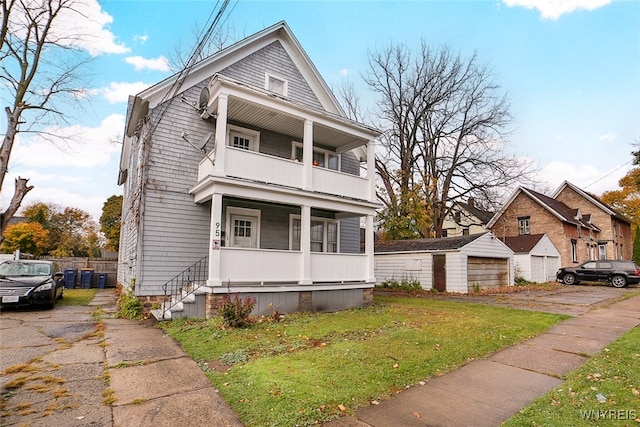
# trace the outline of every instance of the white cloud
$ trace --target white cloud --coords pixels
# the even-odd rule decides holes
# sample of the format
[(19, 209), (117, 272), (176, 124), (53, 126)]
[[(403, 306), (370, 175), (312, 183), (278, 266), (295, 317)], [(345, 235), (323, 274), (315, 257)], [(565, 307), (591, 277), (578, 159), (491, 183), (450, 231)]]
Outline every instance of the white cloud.
[[(114, 34), (110, 31), (109, 26), (114, 20), (108, 13), (104, 12), (97, 0), (76, 0), (67, 4), (54, 19), (47, 40), (66, 46), (84, 50), (94, 57), (107, 53), (127, 53), (130, 49), (125, 45), (118, 42)], [(24, 25), (27, 13), (19, 10), (22, 2), (16, 2), (11, 24), (13, 30), (19, 34), (20, 30)], [(36, 11), (45, 4), (45, 0), (33, 0), (24, 3), (32, 11)]]
[(133, 40), (138, 43), (141, 44), (145, 44), (149, 37), (147, 34), (143, 34), (145, 35), (134, 35)]
[(599, 138), (600, 141), (609, 142), (615, 141), (617, 138), (617, 133), (613, 132), (609, 132), (609, 133), (602, 135)]
[(77, 125), (64, 128), (58, 127), (53, 127), (46, 129), (37, 136), (27, 139), (20, 133), (12, 153), (11, 163), (22, 168), (28, 167), (33, 168), (55, 166), (61, 168), (70, 166), (88, 168), (107, 164), (113, 155), (117, 155), (121, 152), (120, 144), (116, 143), (121, 141), (124, 128), (124, 116), (115, 114), (104, 119), (98, 128), (89, 128)]
[(588, 164), (582, 164), (570, 163), (559, 161), (552, 161), (544, 166), (539, 173), (540, 180), (548, 183), (553, 192), (563, 181), (568, 181), (584, 190), (596, 195), (599, 195), (606, 191), (614, 190), (619, 188), (618, 181), (628, 172), (628, 168), (619, 168), (613, 172), (600, 169), (596, 166)]
[(611, 3), (612, 0), (503, 0), (504, 4), (510, 7), (524, 7), (528, 9), (537, 9), (541, 14), (544, 19), (548, 19), (555, 20), (564, 14), (573, 12), (579, 10), (587, 10), (591, 11)]
[(137, 94), (150, 87), (150, 84), (142, 82), (122, 83), (112, 82), (108, 88), (103, 88), (99, 90), (111, 105), (112, 104), (123, 102), (127, 102), (129, 96)]
[(145, 70), (145, 69), (149, 70), (165, 72), (170, 71), (170, 67), (168, 61), (164, 56), (160, 56), (157, 58), (148, 59), (140, 56), (125, 57), (125, 61), (129, 64), (133, 65), (135, 70), (138, 71)]
[(343, 76), (347, 76), (349, 74), (349, 70), (347, 69), (341, 69), (339, 73)]

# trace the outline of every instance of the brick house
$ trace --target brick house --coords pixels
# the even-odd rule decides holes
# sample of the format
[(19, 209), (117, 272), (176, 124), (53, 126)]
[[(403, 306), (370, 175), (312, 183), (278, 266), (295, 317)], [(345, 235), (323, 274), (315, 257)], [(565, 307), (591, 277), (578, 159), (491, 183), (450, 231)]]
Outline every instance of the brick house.
[(582, 190), (569, 182), (565, 181), (552, 195), (553, 198), (575, 208), (579, 208), (583, 212), (591, 213), (591, 221), (601, 229), (597, 240), (598, 250), (596, 257), (600, 259), (632, 259), (633, 245), (631, 234), (631, 222), (596, 197)]
[(546, 233), (560, 253), (562, 265), (570, 265), (592, 259), (632, 259), (631, 223), (604, 203), (570, 183), (564, 182), (551, 197), (520, 186), (486, 225), (499, 238), (503, 240), (507, 237), (522, 235)]

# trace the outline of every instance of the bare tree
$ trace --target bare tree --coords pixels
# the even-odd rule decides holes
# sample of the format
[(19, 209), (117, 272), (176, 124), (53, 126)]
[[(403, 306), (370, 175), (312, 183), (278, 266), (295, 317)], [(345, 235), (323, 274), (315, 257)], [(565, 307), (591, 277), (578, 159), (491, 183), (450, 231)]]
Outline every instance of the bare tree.
[(421, 236), (441, 237), (443, 222), (455, 203), (471, 197), (484, 204), (497, 201), (506, 189), (518, 182), (527, 182), (533, 171), (532, 164), (506, 152), (506, 145), (512, 118), (506, 96), (499, 94), (499, 86), (494, 83), (489, 69), (478, 64), (475, 54), (468, 61), (444, 48), (432, 51), (424, 42), (415, 57), (405, 45), (393, 45), (369, 55), (370, 71), (366, 79), (368, 84), (379, 96), (378, 109), (383, 128), (387, 129), (382, 142), (383, 150), (376, 162), (376, 168), (382, 183), (380, 195), (385, 210), (403, 211), (402, 206), (406, 199), (403, 195), (408, 191), (415, 197), (422, 197), (429, 221), (429, 230), (421, 230)]
[[(5, 108), (7, 121), (6, 129), (0, 149), (0, 191), (8, 172), (11, 154), (17, 134), (34, 131), (34, 126), (41, 126), (50, 121), (64, 121), (64, 115), (54, 102), (58, 99), (72, 100), (77, 98), (77, 86), (72, 85), (79, 77), (78, 71), (87, 60), (77, 42), (82, 39), (83, 34), (70, 34), (64, 31), (55, 30), (54, 21), (71, 18), (77, 20), (87, 19), (77, 7), (79, 2), (75, 0), (51, 0), (45, 1), (1, 0), (2, 26), (0, 44), (0, 77), (2, 100), (8, 104)], [(10, 220), (18, 210), (24, 197), (34, 187), (29, 185), (27, 178), (18, 177), (15, 182), (14, 192), (8, 207), (0, 215), (0, 239)]]

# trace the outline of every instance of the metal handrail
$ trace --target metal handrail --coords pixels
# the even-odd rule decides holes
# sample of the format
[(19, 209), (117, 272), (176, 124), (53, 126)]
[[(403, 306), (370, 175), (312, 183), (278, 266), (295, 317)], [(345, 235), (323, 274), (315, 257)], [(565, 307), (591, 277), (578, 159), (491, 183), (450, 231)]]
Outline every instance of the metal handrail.
[[(168, 281), (162, 286), (164, 293), (164, 300), (162, 306), (162, 318), (164, 321), (166, 312), (192, 294), (199, 288), (207, 283), (208, 275), (208, 256), (201, 259)], [(171, 304), (167, 306), (167, 295), (171, 296)]]

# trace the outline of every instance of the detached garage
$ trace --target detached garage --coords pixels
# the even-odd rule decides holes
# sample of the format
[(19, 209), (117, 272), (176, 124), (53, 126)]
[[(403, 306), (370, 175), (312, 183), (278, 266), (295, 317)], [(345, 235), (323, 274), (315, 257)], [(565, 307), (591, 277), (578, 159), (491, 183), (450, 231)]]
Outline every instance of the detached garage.
[(419, 281), (424, 289), (434, 289), (442, 291), (466, 293), (474, 289), (513, 285), (514, 275), (513, 251), (491, 233), (433, 239), (400, 240), (385, 242), (376, 242), (375, 247), (375, 277), (378, 285), (390, 280), (402, 281), (403, 279)]
[(523, 235), (503, 238), (505, 243), (515, 254), (514, 258), (516, 273), (516, 277), (521, 277), (528, 281), (540, 283), (551, 282), (556, 282), (556, 272), (561, 267), (560, 253), (551, 240), (546, 234), (536, 234), (532, 235)]

